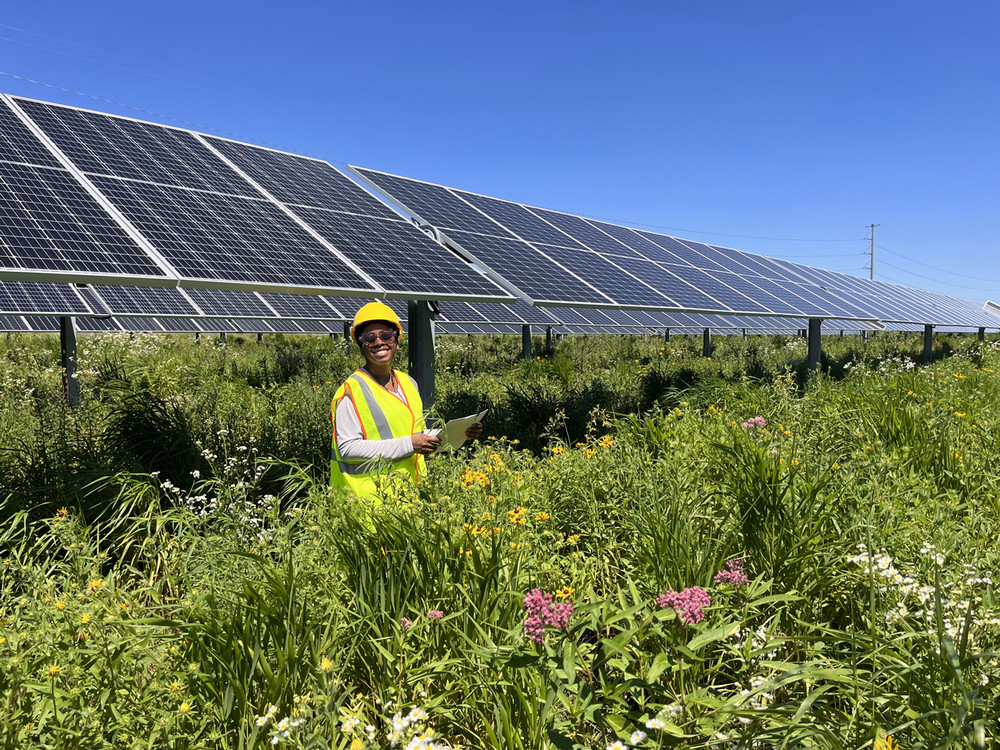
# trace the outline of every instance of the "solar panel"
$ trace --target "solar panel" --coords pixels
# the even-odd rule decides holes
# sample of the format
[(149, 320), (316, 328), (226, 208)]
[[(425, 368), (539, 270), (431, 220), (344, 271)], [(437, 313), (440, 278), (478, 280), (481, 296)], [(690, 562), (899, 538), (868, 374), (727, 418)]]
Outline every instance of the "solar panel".
[(191, 288), (184, 290), (203, 315), (210, 317), (235, 318), (273, 318), (277, 316), (256, 293), (251, 292), (215, 289), (208, 290)]
[(256, 193), (252, 186), (227, 166), (189, 131), (27, 99), (15, 98), (16, 102), (75, 165), (86, 174), (110, 176), (145, 182), (253, 197)]
[(85, 315), (91, 314), (91, 309), (81, 298), (72, 285), (32, 282), (6, 281), (0, 283), (0, 315), (42, 313), (48, 313), (62, 316)]
[(352, 292), (373, 292), (376, 288), (337, 257), (277, 206), (266, 199), (247, 198), (95, 176), (93, 183), (185, 279), (220, 282), (240, 282), (276, 291), (286, 288), (321, 288)]
[(17, 272), (20, 276), (32, 271), (47, 273), (58, 271), (90, 278), (131, 276), (146, 277), (147, 283), (154, 283), (149, 277), (166, 278), (166, 273), (133, 241), (96, 200), (67, 171), (0, 161), (0, 269)]
[(105, 285), (95, 285), (90, 288), (100, 299), (109, 312), (117, 316), (154, 316), (158, 317), (169, 316), (190, 317), (198, 315), (198, 311), (180, 289), (174, 288), (128, 287)]
[(324, 297), (309, 295), (260, 293), (262, 300), (282, 318), (289, 319), (328, 319), (345, 320), (346, 316), (332, 305), (331, 301)]
[(46, 316), (24, 316), (23, 318), (29, 330), (33, 332), (58, 332), (60, 328), (59, 318)]
[(511, 266), (520, 269), (513, 282), (521, 293), (533, 302), (614, 304), (612, 300), (554, 261), (520, 240), (486, 236), (462, 231), (450, 231), (447, 237), (453, 241), (477, 263), (487, 268), (505, 268)]
[(32, 330), (29, 324), (21, 316), (7, 315), (0, 315), (0, 331), (5, 332), (29, 332)]
[(0, 160), (23, 164), (61, 168), (61, 164), (49, 150), (38, 138), (22, 121), (4, 101), (0, 100)]

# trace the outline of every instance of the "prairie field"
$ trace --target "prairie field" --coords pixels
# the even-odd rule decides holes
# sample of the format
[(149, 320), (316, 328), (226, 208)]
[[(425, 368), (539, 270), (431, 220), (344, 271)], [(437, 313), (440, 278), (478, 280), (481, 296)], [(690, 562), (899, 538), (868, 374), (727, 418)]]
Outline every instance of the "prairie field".
[(805, 339), (785, 336), (716, 338), (712, 358), (703, 358), (701, 337), (571, 336), (520, 360), (521, 337), (439, 337), (434, 418), (451, 418), (489, 408), (482, 440), (430, 461), (424, 482), (399, 486), (378, 505), (329, 489), (330, 399), (361, 358), (341, 341), (323, 337), (230, 338), (225, 342), (177, 336), (80, 335), (78, 408), (63, 404), (57, 336), (0, 336), (0, 748), (515, 748), (807, 748), (900, 750), (995, 747), (1000, 709), (1000, 559), (1000, 342), (938, 335), (932, 364), (922, 366), (922, 339), (882, 333), (872, 339), (825, 337), (821, 373), (808, 374)]

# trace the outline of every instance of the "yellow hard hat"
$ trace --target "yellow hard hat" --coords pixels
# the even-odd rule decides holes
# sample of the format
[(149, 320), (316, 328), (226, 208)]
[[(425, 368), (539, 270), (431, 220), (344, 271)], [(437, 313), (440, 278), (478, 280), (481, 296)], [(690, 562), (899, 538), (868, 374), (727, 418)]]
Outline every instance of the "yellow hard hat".
[(375, 301), (363, 305), (356, 313), (351, 330), (351, 336), (357, 343), (357, 337), (356, 333), (359, 327), (371, 322), (378, 321), (386, 322), (396, 329), (398, 335), (402, 334), (401, 324), (397, 315), (389, 306), (381, 302)]

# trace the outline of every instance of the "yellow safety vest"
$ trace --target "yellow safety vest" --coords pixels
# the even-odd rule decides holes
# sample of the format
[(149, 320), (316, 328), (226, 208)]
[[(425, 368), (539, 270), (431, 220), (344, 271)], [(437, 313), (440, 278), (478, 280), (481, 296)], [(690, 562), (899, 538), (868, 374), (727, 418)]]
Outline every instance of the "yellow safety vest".
[(331, 485), (348, 487), (359, 496), (381, 499), (390, 481), (404, 475), (415, 481), (425, 472), (424, 456), (415, 454), (393, 462), (385, 459), (347, 461), (341, 456), (337, 445), (336, 412), (339, 404), (345, 397), (349, 399), (358, 417), (365, 440), (382, 440), (411, 435), (424, 430), (423, 408), (416, 382), (405, 373), (393, 371), (406, 399), (406, 403), (378, 383), (364, 370), (359, 369), (348, 378), (337, 391), (331, 403), (331, 413), (333, 421), (333, 437), (331, 455)]

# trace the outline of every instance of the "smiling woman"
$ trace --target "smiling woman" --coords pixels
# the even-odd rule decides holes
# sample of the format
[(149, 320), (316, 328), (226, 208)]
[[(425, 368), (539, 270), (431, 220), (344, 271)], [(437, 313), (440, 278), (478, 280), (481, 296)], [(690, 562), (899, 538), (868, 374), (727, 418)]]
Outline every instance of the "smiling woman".
[[(425, 433), (423, 406), (416, 382), (405, 373), (393, 369), (393, 361), (399, 349), (399, 338), (402, 333), (398, 315), (382, 302), (372, 302), (361, 307), (355, 315), (351, 333), (365, 359), (365, 364), (351, 375), (337, 391), (331, 404), (333, 435), (331, 458), (331, 485), (347, 487), (361, 496), (380, 500), (392, 492), (392, 480), (407, 478), (416, 482), (425, 472), (424, 456), (434, 452), (441, 440)], [(472, 440), (480, 435), (483, 426), (476, 424), (467, 433)]]

